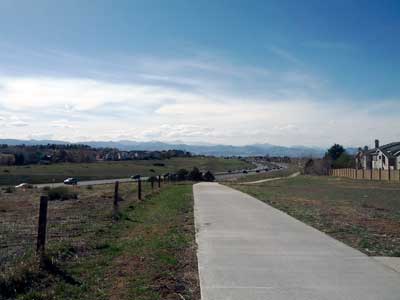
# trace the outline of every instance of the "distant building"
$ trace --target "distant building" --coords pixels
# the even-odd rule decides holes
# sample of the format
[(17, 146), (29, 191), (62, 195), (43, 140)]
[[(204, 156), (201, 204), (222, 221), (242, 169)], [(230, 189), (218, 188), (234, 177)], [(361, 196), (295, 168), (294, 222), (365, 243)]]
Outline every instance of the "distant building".
[(358, 168), (369, 169), (375, 169), (390, 170), (388, 169), (400, 170), (400, 142), (395, 142), (381, 146), (379, 144), (379, 140), (375, 140), (375, 149), (369, 149), (365, 145), (364, 149), (360, 148), (356, 156), (356, 165)]

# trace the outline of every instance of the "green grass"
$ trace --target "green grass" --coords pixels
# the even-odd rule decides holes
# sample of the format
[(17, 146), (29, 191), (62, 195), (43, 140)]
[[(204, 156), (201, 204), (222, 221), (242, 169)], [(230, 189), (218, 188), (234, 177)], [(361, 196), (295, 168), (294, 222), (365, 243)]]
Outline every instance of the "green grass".
[(354, 180), (342, 178), (326, 177), (299, 176), (299, 177), (249, 186), (231, 184), (232, 186), (261, 200), (324, 232), (345, 243), (371, 256), (400, 256), (400, 184), (383, 182)]
[[(132, 175), (139, 174), (146, 176), (162, 174), (168, 172), (175, 172), (180, 169), (184, 168), (189, 170), (196, 166), (201, 170), (209, 170), (213, 172), (217, 172), (252, 167), (252, 165), (244, 161), (236, 159), (229, 159), (209, 157), (194, 157), (190, 158), (174, 158), (163, 160), (114, 161), (110, 162), (82, 163), (67, 163), (47, 165), (7, 166), (0, 166), (0, 185), (15, 185), (24, 182), (33, 183), (35, 184), (40, 183), (59, 182), (68, 177), (76, 177), (80, 180), (102, 179), (128, 177)], [(165, 167), (154, 166), (155, 163), (164, 163)]]
[(159, 193), (148, 197), (143, 201), (130, 201), (121, 212), (121, 218), (106, 229), (99, 230), (94, 237), (83, 239), (81, 245), (60, 244), (56, 247), (52, 247), (47, 251), (51, 261), (49, 269), (39, 270), (34, 259), (26, 259), (14, 269), (10, 269), (11, 277), (0, 278), (0, 299), (5, 295), (6, 285), (22, 286), (12, 298), (23, 299), (136, 299), (140, 300), (177, 299), (179, 293), (186, 299), (199, 299), (197, 272), (197, 265), (194, 246), (193, 203), (191, 184), (168, 185)]

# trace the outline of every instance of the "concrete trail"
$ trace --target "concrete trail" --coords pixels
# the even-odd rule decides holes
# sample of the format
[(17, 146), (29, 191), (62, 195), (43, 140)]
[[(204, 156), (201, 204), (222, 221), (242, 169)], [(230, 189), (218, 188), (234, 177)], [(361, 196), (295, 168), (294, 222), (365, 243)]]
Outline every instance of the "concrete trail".
[(247, 182), (243, 182), (237, 184), (244, 185), (249, 185), (262, 183), (267, 182), (279, 180), (281, 179), (292, 178), (296, 177), (300, 175), (300, 172), (296, 172), (286, 177), (279, 177), (269, 178), (255, 181)]
[(194, 186), (196, 238), (198, 245), (198, 257), (202, 300), (373, 300), (400, 300), (400, 274), (377, 261), (342, 243), (248, 195), (216, 183), (201, 183)]

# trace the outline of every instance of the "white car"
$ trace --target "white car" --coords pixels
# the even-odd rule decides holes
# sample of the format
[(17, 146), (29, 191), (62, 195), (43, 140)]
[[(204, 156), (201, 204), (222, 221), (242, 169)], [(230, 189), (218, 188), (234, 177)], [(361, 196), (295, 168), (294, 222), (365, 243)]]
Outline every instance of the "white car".
[(30, 184), (26, 183), (20, 183), (20, 184), (15, 186), (15, 188), (29, 188), (30, 186)]

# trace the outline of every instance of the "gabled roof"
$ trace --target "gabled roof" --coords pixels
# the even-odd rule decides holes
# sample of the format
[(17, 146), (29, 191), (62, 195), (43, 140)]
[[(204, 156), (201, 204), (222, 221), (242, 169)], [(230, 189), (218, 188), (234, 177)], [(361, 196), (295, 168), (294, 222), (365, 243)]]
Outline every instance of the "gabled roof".
[(378, 148), (388, 156), (398, 156), (400, 153), (400, 142), (393, 142), (395, 143), (391, 143), (380, 147)]
[(379, 147), (377, 148), (366, 150), (368, 151), (362, 150), (362, 155), (372, 155), (376, 154), (378, 150), (381, 150), (386, 156), (391, 157), (395, 157), (400, 156), (400, 142), (394, 142)]

